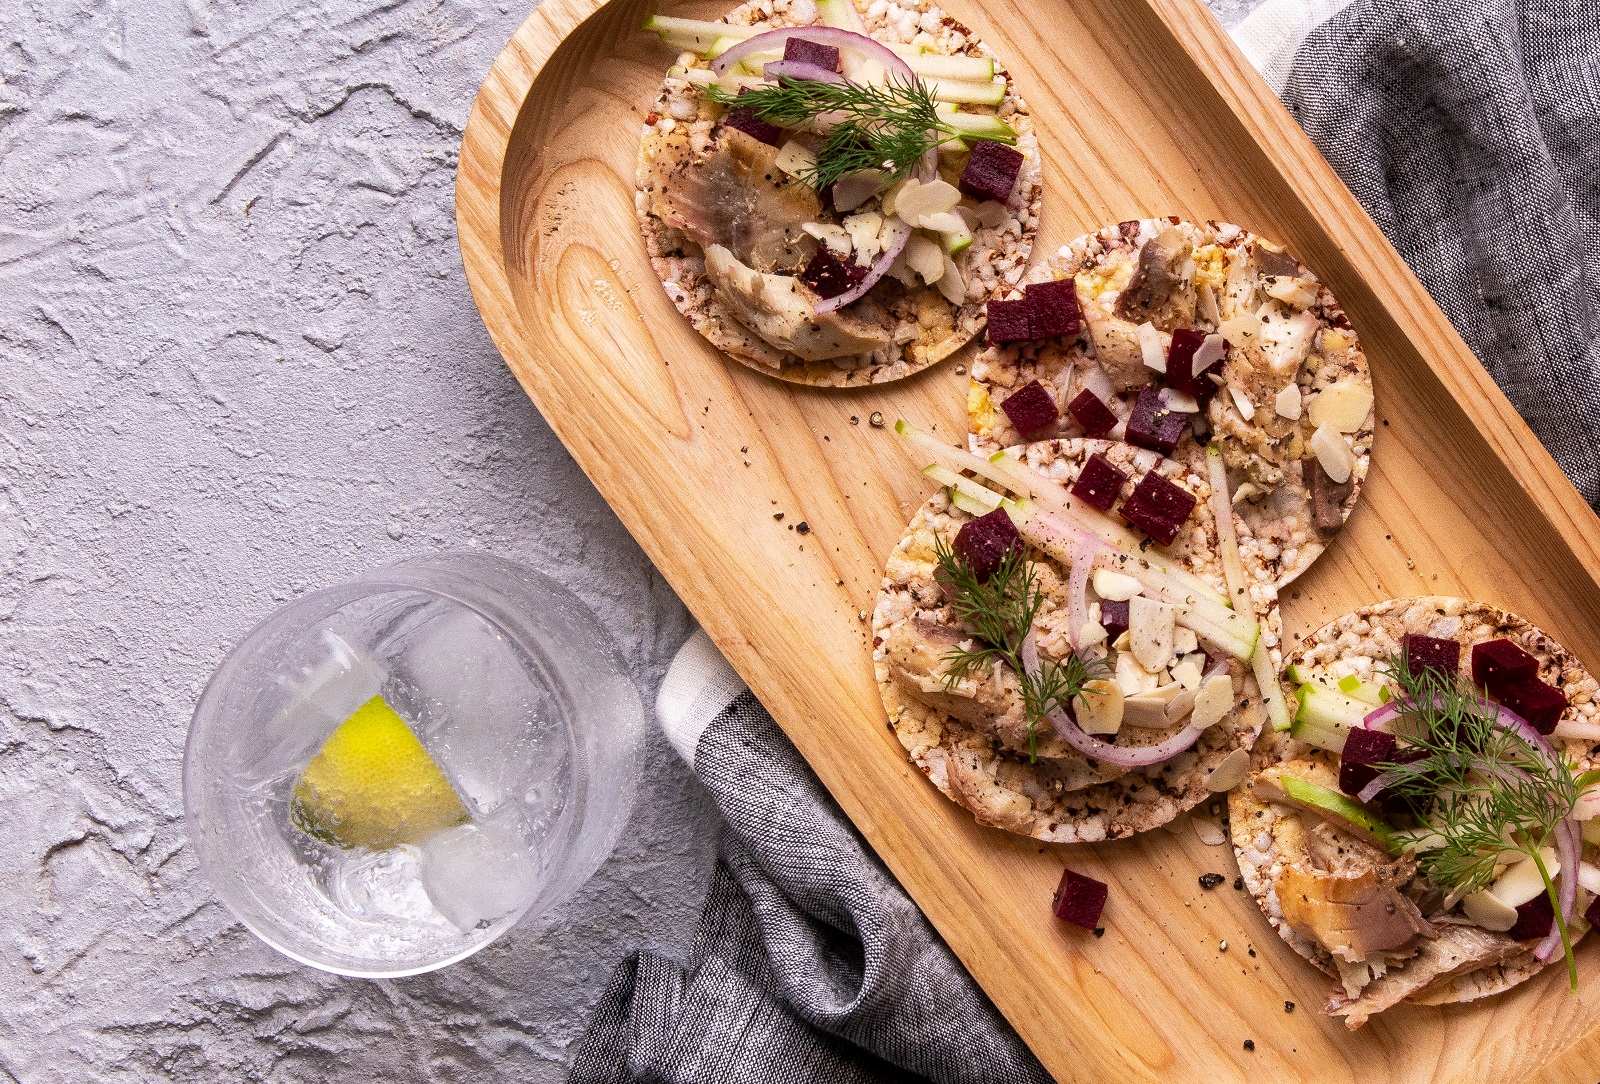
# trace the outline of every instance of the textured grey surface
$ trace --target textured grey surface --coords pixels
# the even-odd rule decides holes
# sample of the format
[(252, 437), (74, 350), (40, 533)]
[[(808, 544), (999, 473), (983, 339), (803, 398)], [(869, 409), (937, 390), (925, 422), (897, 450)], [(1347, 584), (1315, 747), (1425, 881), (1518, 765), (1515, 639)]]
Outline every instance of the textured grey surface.
[(232, 3), (209, 0), (0, 0), (0, 729), (0, 1077), (23, 1081), (557, 1080), (611, 967), (636, 946), (682, 956), (707, 883), (716, 818), (698, 785), (654, 734), (631, 834), (594, 882), (560, 914), (524, 924), (477, 958), (434, 975), (383, 983), (340, 979), (296, 965), (259, 944), (218, 906), (198, 876), (181, 817), (180, 761), (187, 720), (201, 686), (230, 643), (284, 600), (408, 555), (473, 547), (541, 567), (578, 591), (617, 638), (647, 697), (690, 626), (687, 615), (515, 385), (484, 334), (462, 277), (451, 209), (456, 148), (476, 85), (528, 8), (432, 0)]
[(537, 415), (494, 352), (464, 286), (452, 217), (455, 151), (477, 82), (528, 9), (430, 0), (236, 3), (0, 1), (0, 706), (0, 1080), (71, 1081), (558, 1080), (592, 1003), (618, 959), (640, 944), (681, 956), (705, 892), (716, 820), (699, 786), (655, 734), (631, 837), (585, 892), (559, 915), (523, 925), (475, 959), (432, 976), (380, 983), (341, 979), (298, 966), (259, 944), (216, 904), (198, 874), (181, 819), (180, 759), (189, 714), (202, 683), (229, 643), (285, 599), (412, 554), (467, 546), (531, 563), (575, 588), (618, 639), (647, 697), (690, 626), (685, 612)]

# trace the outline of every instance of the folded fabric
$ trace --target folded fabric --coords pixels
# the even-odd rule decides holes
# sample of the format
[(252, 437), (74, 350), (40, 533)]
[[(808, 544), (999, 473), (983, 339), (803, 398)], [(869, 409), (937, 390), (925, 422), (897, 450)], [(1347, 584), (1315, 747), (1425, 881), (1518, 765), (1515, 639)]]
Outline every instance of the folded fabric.
[(1594, 5), (1578, 0), (1359, 0), (1308, 33), (1296, 55), (1281, 94), (1292, 113), (1388, 237), (1588, 503), (1600, 508), (1600, 143), (1600, 41)]
[(577, 1053), (570, 1078), (575, 1084), (659, 1081), (674, 1084), (783, 1084), (928, 1080), (956, 1084), (1004, 1081), (1044, 1084), (1048, 1076), (851, 826), (768, 714), (742, 684), (702, 631), (695, 634), (674, 662), (661, 691), (657, 710), (667, 734), (714, 796), (726, 820), (717, 873), (689, 961), (684, 967), (645, 952), (621, 965), (596, 1010), (593, 1024)]

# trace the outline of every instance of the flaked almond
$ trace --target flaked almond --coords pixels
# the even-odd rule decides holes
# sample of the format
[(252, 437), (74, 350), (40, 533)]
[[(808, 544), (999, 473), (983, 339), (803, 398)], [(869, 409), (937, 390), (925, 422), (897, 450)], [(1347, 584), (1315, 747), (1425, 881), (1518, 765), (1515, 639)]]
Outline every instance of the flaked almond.
[(1280, 417), (1290, 420), (1297, 420), (1302, 414), (1303, 403), (1301, 393), (1297, 384), (1290, 384), (1278, 392), (1274, 402), (1275, 411)]
[(1246, 749), (1238, 748), (1229, 753), (1209, 774), (1206, 781), (1207, 788), (1213, 792), (1220, 793), (1232, 790), (1243, 782), (1249, 772), (1250, 756)]
[(1176, 609), (1169, 604), (1137, 595), (1129, 599), (1129, 631), (1131, 651), (1134, 657), (1143, 668), (1153, 674), (1165, 668), (1172, 660), (1175, 629)]
[(1142, 589), (1140, 581), (1133, 577), (1107, 569), (1097, 569), (1092, 573), (1091, 580), (1095, 593), (1103, 599), (1120, 602), (1129, 600), (1140, 593)]
[(1309, 415), (1313, 424), (1319, 426), (1327, 425), (1341, 433), (1353, 433), (1363, 428), (1371, 411), (1374, 400), (1372, 390), (1362, 382), (1351, 380), (1341, 380), (1324, 389), (1313, 398), (1309, 405)]
[(1074, 712), (1078, 725), (1085, 733), (1097, 735), (1114, 735), (1121, 729), (1124, 713), (1124, 694), (1117, 682), (1106, 679), (1096, 679), (1085, 684), (1080, 693), (1074, 700)]
[(1205, 729), (1221, 721), (1233, 707), (1234, 698), (1232, 679), (1224, 674), (1219, 674), (1205, 681), (1196, 694), (1194, 706), (1191, 716), (1191, 724), (1199, 729)]
[(1138, 326), (1136, 330), (1144, 364), (1149, 368), (1160, 373), (1166, 373), (1166, 345), (1163, 341), (1160, 331), (1147, 321)]
[(1310, 448), (1328, 477), (1336, 484), (1342, 484), (1350, 478), (1354, 465), (1354, 458), (1343, 436), (1327, 423), (1318, 427), (1308, 443)]

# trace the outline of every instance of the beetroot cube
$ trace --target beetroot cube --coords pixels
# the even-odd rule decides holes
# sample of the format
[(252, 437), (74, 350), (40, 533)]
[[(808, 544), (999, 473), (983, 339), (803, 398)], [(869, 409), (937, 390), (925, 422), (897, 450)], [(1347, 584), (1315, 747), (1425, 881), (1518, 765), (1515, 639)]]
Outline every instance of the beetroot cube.
[[(1436, 789), (1436, 783), (1429, 778), (1430, 790), (1428, 797), (1415, 792), (1409, 797), (1400, 796), (1395, 787), (1384, 787), (1373, 799), (1386, 814), (1422, 816), (1432, 802), (1431, 792)], [(1398, 750), (1391, 759), (1397, 764), (1409, 764), (1425, 759), (1429, 754), (1421, 747), (1412, 747)], [(1418, 777), (1413, 774), (1412, 781)]]
[(1380, 773), (1375, 765), (1393, 761), (1397, 743), (1393, 734), (1354, 726), (1349, 732), (1341, 755), (1339, 781), (1340, 789), (1350, 795), (1355, 796)]
[(723, 123), (727, 126), (741, 131), (766, 144), (777, 147), (783, 143), (783, 134), (782, 129), (758, 117), (752, 109), (734, 108), (724, 118)]
[(1018, 432), (1026, 437), (1054, 426), (1061, 415), (1051, 394), (1040, 381), (1034, 380), (1011, 394), (1001, 404), (1002, 409)]
[(1449, 681), (1453, 681), (1459, 672), (1460, 662), (1460, 645), (1458, 641), (1408, 633), (1401, 637), (1402, 656), (1409, 673), (1414, 677), (1419, 677), (1426, 671), (1430, 671)]
[(1126, 472), (1113, 465), (1102, 453), (1096, 453), (1087, 460), (1071, 490), (1074, 496), (1103, 511), (1109, 511), (1119, 496), (1128, 476)]
[(1475, 644), (1471, 651), (1471, 663), (1474, 682), (1488, 688), (1490, 692), (1497, 695), (1500, 689), (1520, 681), (1538, 677), (1539, 661), (1508, 639), (1499, 639)]
[(1496, 695), (1501, 704), (1521, 717), (1542, 734), (1551, 733), (1568, 706), (1566, 696), (1558, 689), (1534, 677), (1510, 684), (1501, 688)]
[(1127, 631), (1130, 625), (1129, 613), (1130, 605), (1128, 601), (1118, 601), (1103, 600), (1100, 604), (1100, 623), (1106, 629), (1108, 642), (1114, 642), (1122, 633)]
[(1068, 405), (1068, 410), (1077, 422), (1082, 426), (1089, 437), (1103, 437), (1115, 427), (1119, 420), (1106, 403), (1086, 388)]
[(958, 181), (958, 187), (962, 194), (981, 201), (992, 200), (1004, 203), (1010, 198), (1023, 162), (1023, 155), (1012, 147), (992, 140), (976, 140), (966, 165)]
[(1596, 896), (1590, 903), (1584, 914), (1584, 918), (1591, 926), (1600, 925), (1600, 896)]
[(850, 260), (842, 260), (825, 245), (819, 245), (816, 253), (798, 277), (824, 298), (833, 298), (850, 290), (862, 281), (868, 269)]
[(1517, 918), (1516, 922), (1507, 934), (1512, 940), (1523, 941), (1541, 939), (1548, 934), (1554, 921), (1554, 911), (1547, 892), (1543, 892), (1516, 908)]
[(987, 306), (987, 339), (990, 344), (1002, 344), (1029, 340), (1033, 337), (1031, 327), (1031, 305), (1025, 298), (1011, 301), (999, 300), (990, 301)]
[(1198, 498), (1155, 471), (1150, 471), (1143, 478), (1123, 505), (1121, 511), (1124, 518), (1147, 534), (1160, 546), (1170, 545), (1192, 512)]
[(1089, 930), (1097, 929), (1108, 895), (1108, 887), (1105, 883), (1066, 868), (1053, 898), (1052, 907), (1055, 917)]
[(1192, 393), (1195, 386), (1195, 375), (1193, 371), (1194, 354), (1205, 339), (1205, 333), (1193, 328), (1180, 328), (1173, 331), (1166, 361), (1166, 383), (1175, 390)]
[(786, 61), (796, 61), (813, 64), (830, 71), (837, 71), (840, 63), (840, 53), (838, 47), (825, 45), (798, 37), (791, 37), (786, 40), (783, 58)]
[(996, 510), (967, 522), (958, 531), (954, 546), (955, 555), (966, 564), (980, 582), (985, 582), (998, 570), (1008, 554), (1014, 549), (1020, 552), (1023, 547), (1022, 539), (1011, 519), (1003, 509)]
[(1073, 278), (1036, 283), (1025, 287), (1025, 298), (1031, 307), (1030, 318), (1033, 338), (1037, 339), (1058, 336), (1077, 336), (1081, 328), (1081, 310)]
[(1126, 438), (1130, 443), (1156, 451), (1164, 455), (1171, 455), (1189, 423), (1189, 415), (1168, 409), (1160, 400), (1158, 388), (1148, 385), (1141, 390), (1127, 425)]

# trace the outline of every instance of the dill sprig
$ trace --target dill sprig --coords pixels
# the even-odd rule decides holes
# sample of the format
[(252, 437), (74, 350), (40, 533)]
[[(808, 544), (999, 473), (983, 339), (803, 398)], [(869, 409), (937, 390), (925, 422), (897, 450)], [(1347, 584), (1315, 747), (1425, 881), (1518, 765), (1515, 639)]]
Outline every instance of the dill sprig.
[(780, 78), (777, 85), (731, 91), (713, 83), (704, 90), (710, 100), (727, 106), (750, 110), (756, 117), (782, 128), (800, 128), (829, 114), (839, 118), (830, 126), (814, 163), (803, 171), (800, 178), (821, 192), (845, 175), (870, 169), (884, 170), (888, 182), (905, 177), (931, 149), (956, 132), (940, 119), (931, 93), (915, 77), (908, 81), (892, 74), (884, 86)]
[(1104, 658), (1085, 658), (1073, 651), (1060, 661), (1040, 656), (1038, 669), (1031, 673), (1022, 665), (1022, 645), (1045, 601), (1032, 567), (1019, 548), (1010, 550), (990, 578), (980, 581), (969, 565), (940, 538), (935, 545), (940, 580), (954, 590), (953, 610), (974, 631), (973, 647), (954, 647), (943, 656), (947, 689), (992, 666), (997, 660), (1009, 666), (1017, 677), (1027, 720), (1030, 760), (1035, 759), (1035, 729), (1053, 706), (1067, 707), (1088, 682), (1104, 676), (1109, 671)]
[[(1407, 836), (1420, 841), (1418, 866), (1428, 879), (1458, 898), (1487, 887), (1503, 852), (1521, 851), (1537, 864), (1558, 923), (1572, 987), (1576, 990), (1577, 976), (1568, 933), (1555, 887), (1540, 853), (1545, 846), (1556, 846), (1555, 834), (1561, 822), (1572, 814), (1582, 790), (1591, 782), (1590, 773), (1576, 777), (1563, 756), (1548, 756), (1515, 731), (1497, 722), (1493, 707), (1459, 675), (1446, 676), (1427, 668), (1413, 675), (1404, 656), (1393, 658), (1385, 671), (1400, 688), (1398, 732), (1407, 751), (1421, 759), (1377, 765), (1379, 770), (1393, 774), (1389, 789), (1417, 811), (1418, 828)], [(1576, 870), (1561, 870), (1563, 876), (1576, 877)]]

